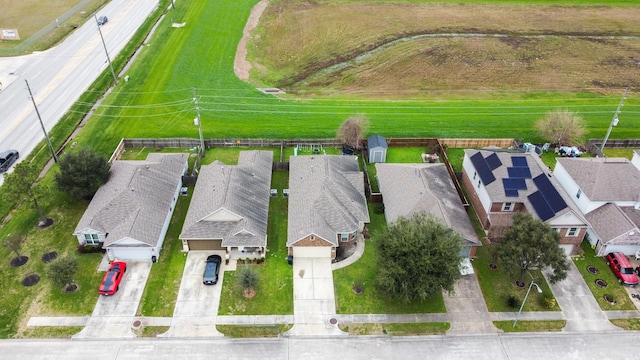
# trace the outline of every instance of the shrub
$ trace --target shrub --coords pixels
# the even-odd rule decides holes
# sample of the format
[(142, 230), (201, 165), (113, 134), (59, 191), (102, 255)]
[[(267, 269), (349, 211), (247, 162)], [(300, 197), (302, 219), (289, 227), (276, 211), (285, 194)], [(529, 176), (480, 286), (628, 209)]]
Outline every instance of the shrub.
[(257, 288), (259, 280), (259, 275), (255, 267), (249, 266), (242, 266), (238, 272), (238, 283), (242, 290), (250, 290), (248, 289), (254, 290)]
[(376, 203), (374, 206), (374, 213), (377, 214), (384, 214), (384, 212), (385, 208), (383, 203)]
[(509, 295), (507, 299), (507, 305), (512, 308), (519, 308), (520, 304), (521, 306), (520, 300), (517, 296), (513, 295)]
[(544, 307), (545, 309), (550, 310), (556, 307), (556, 300), (553, 296), (553, 295), (547, 292), (546, 291), (540, 299), (540, 305)]

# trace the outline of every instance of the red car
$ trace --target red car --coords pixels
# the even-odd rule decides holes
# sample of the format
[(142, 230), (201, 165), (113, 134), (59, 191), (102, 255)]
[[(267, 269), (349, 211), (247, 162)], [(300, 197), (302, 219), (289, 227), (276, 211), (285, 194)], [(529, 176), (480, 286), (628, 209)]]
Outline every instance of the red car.
[(607, 254), (605, 258), (607, 265), (609, 265), (612, 270), (620, 283), (625, 285), (634, 286), (638, 285), (639, 280), (630, 262), (626, 256), (621, 253), (617, 252)]
[(103, 279), (98, 292), (102, 295), (114, 295), (118, 290), (123, 276), (126, 271), (126, 263), (124, 262), (117, 261), (110, 264), (110, 266)]

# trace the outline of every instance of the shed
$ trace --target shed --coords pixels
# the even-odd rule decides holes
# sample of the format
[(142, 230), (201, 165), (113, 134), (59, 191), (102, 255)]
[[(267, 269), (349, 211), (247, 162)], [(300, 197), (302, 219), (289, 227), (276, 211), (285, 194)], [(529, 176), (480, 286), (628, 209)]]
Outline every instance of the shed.
[(386, 156), (388, 147), (387, 143), (386, 138), (379, 135), (373, 135), (368, 138), (368, 155), (370, 163), (386, 163)]

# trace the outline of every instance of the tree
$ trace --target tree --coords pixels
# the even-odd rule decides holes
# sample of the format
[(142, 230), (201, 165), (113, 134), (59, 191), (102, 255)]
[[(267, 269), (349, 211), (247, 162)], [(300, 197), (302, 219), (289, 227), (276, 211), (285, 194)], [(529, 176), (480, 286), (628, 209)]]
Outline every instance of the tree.
[(537, 121), (536, 126), (541, 135), (551, 143), (556, 143), (560, 145), (572, 145), (578, 143), (580, 143), (585, 133), (585, 127), (583, 119), (577, 114), (566, 109), (548, 112), (545, 116)]
[(40, 218), (39, 226), (44, 227), (51, 224), (52, 220), (45, 217), (38, 203), (38, 198), (43, 197), (49, 188), (38, 181), (38, 171), (32, 164), (26, 161), (23, 161), (15, 165), (13, 172), (5, 175), (4, 180), (3, 190), (1, 195), (4, 201), (17, 204), (27, 200), (32, 200)]
[(238, 283), (242, 290), (245, 297), (249, 298), (254, 296), (257, 287), (259, 282), (259, 274), (253, 266), (243, 266), (239, 269), (238, 276)]
[(15, 253), (17, 257), (21, 257), (21, 254), (19, 252), (20, 249), (22, 244), (24, 243), (25, 239), (21, 234), (14, 233), (7, 238), (3, 244), (5, 247), (15, 252)]
[(81, 150), (67, 154), (59, 160), (58, 164), (60, 171), (55, 174), (55, 180), (59, 190), (66, 193), (70, 196), (77, 199), (90, 199), (103, 184), (109, 179), (110, 173), (110, 167), (106, 158), (96, 153), (90, 148), (83, 148)]
[(513, 220), (513, 225), (505, 231), (504, 235), (498, 247), (498, 259), (506, 270), (519, 269), (519, 282), (523, 284), (526, 273), (529, 269), (551, 267), (553, 273), (549, 279), (552, 283), (566, 279), (569, 264), (566, 260), (563, 250), (558, 246), (560, 238), (559, 233), (543, 222), (534, 218), (528, 213), (515, 213)]
[(358, 115), (346, 119), (340, 126), (337, 132), (337, 137), (343, 144), (355, 149), (360, 149), (362, 146), (363, 134), (367, 132), (369, 125), (369, 121), (367, 117), (363, 115)]
[(77, 271), (78, 266), (76, 258), (70, 256), (66, 256), (58, 259), (50, 264), (47, 270), (47, 274), (51, 281), (56, 285), (62, 287), (66, 286), (72, 283), (74, 277)]
[(444, 291), (452, 292), (455, 281), (461, 277), (459, 267), (461, 260), (460, 254), (462, 243), (462, 237), (454, 231), (433, 217), (423, 212), (418, 212), (410, 218), (401, 217), (389, 226), (378, 242), (378, 270), (377, 281), (381, 291), (395, 296), (406, 302), (414, 300), (425, 300)]

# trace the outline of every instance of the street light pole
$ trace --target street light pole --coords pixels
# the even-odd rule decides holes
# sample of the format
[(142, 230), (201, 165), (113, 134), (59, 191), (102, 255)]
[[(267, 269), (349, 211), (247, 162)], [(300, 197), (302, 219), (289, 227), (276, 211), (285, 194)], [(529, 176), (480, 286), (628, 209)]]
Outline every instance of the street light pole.
[(536, 286), (538, 293), (542, 293), (542, 291), (540, 287), (532, 280), (529, 286), (523, 301), (517, 314), (515, 320), (513, 324), (513, 327), (515, 327), (517, 323), (519, 317), (522, 311), (527, 299), (531, 289), (534, 285)]
[(28, 91), (36, 112), (39, 121), (46, 140), (54, 161), (55, 162), (57, 163), (58, 159), (48, 134), (44, 125), (40, 114), (34, 98), (29, 85), (28, 81), (25, 79), (25, 81)]
[(619, 121), (618, 116), (622, 107), (628, 91), (628, 88), (625, 88), (625, 90), (620, 102), (611, 122), (600, 149), (601, 153), (603, 151), (605, 146), (613, 127), (617, 125)]

